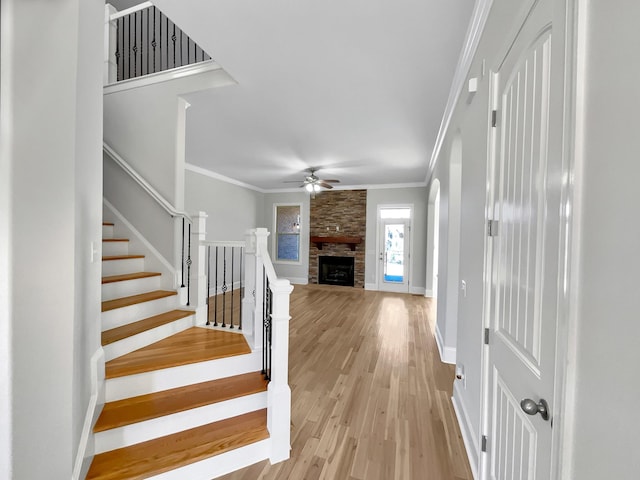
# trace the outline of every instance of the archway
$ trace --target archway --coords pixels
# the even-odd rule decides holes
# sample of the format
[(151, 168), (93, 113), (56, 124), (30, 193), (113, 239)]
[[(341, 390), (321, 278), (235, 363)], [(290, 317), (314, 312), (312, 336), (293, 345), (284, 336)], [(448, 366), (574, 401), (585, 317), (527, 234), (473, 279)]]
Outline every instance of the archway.
[(440, 183), (438, 179), (434, 179), (431, 183), (429, 194), (427, 214), (428, 247), (426, 258), (427, 262), (426, 269), (426, 291), (425, 296), (430, 297), (437, 301), (438, 267), (439, 250), (440, 200)]

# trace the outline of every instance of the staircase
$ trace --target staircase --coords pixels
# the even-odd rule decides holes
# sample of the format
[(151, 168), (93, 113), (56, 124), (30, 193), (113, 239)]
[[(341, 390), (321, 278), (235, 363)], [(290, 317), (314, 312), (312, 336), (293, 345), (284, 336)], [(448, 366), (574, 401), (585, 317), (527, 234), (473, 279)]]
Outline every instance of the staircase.
[(114, 225), (106, 222), (103, 226), (102, 343), (105, 354), (106, 403), (94, 427), (95, 455), (86, 479), (171, 479), (208, 480), (273, 456), (267, 428), (267, 384), (260, 372), (262, 359), (261, 352), (252, 352), (243, 334), (196, 325), (194, 311), (180, 307), (177, 291), (161, 289), (162, 274), (145, 271), (145, 256), (130, 253), (128, 239), (114, 237)]

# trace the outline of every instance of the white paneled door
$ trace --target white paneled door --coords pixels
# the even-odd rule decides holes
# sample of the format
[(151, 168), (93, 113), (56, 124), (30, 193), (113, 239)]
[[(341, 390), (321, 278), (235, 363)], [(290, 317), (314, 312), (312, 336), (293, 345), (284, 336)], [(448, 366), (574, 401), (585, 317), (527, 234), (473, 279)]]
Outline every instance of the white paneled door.
[(483, 478), (494, 480), (547, 480), (551, 478), (552, 427), (554, 406), (556, 339), (562, 256), (561, 219), (563, 166), (562, 157), (562, 105), (563, 67), (557, 56), (563, 57), (555, 35), (550, 0), (539, 0), (532, 8), (493, 78), (493, 88), (495, 109), (490, 173), (492, 180), (489, 187), (491, 231), (487, 252), (490, 283), (487, 314), (488, 340), (485, 384), (487, 400), (485, 413), (486, 453), (483, 459)]

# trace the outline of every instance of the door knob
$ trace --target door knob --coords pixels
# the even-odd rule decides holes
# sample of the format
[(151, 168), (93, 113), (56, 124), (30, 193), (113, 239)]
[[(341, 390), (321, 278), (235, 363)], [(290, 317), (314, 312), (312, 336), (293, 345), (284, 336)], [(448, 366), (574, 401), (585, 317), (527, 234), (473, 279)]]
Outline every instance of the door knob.
[(521, 409), (527, 414), (530, 415), (535, 415), (539, 412), (541, 416), (546, 422), (549, 418), (549, 411), (548, 404), (543, 398), (537, 403), (530, 399), (525, 399), (520, 402)]

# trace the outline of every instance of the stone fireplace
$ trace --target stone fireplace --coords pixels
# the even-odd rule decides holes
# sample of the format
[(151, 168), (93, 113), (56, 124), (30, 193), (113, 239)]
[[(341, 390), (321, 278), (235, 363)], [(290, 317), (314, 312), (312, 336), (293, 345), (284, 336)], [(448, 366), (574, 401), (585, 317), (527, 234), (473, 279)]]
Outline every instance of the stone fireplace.
[[(323, 191), (317, 194), (315, 199), (311, 199), (310, 206), (310, 230), (309, 263), (309, 283), (320, 283), (320, 257), (341, 257), (350, 259), (353, 263), (353, 287), (364, 288), (365, 245), (366, 227), (366, 190), (340, 190), (338, 191)], [(334, 272), (334, 279), (338, 276), (343, 277), (342, 273)], [(333, 284), (340, 284), (335, 282), (323, 282)]]

